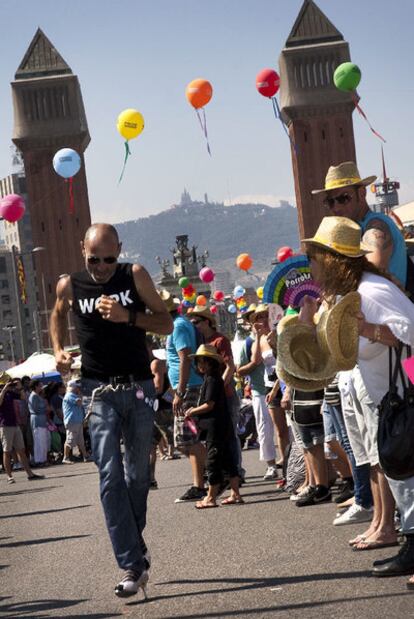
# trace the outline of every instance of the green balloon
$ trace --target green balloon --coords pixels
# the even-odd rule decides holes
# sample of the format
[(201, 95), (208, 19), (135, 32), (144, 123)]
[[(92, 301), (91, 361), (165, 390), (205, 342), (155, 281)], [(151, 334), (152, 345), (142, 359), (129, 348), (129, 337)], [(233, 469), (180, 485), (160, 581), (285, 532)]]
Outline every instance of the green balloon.
[(339, 90), (344, 91), (354, 91), (358, 86), (360, 82), (361, 78), (361, 72), (358, 66), (351, 62), (345, 62), (338, 66), (334, 73), (333, 80), (335, 85)]
[(186, 288), (189, 284), (189, 280), (188, 277), (181, 277), (178, 282), (180, 287), (182, 288)]
[(286, 309), (285, 314), (285, 316), (296, 315), (299, 313), (299, 310), (296, 309), (290, 306)]

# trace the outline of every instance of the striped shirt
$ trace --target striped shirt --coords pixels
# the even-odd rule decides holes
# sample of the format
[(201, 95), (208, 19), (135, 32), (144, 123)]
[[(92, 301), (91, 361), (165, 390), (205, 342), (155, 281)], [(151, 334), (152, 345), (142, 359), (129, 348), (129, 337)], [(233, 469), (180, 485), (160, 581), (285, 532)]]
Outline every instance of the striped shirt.
[(323, 419), (321, 413), (321, 408), (324, 397), (324, 391), (320, 390), (309, 392), (300, 391), (295, 389), (292, 394), (293, 420), (299, 425), (309, 426), (310, 425), (323, 425)]
[(324, 397), (326, 404), (334, 406), (339, 406), (341, 403), (340, 393), (338, 384), (339, 380), (339, 375), (336, 375), (334, 380), (326, 387), (324, 392), (325, 396)]

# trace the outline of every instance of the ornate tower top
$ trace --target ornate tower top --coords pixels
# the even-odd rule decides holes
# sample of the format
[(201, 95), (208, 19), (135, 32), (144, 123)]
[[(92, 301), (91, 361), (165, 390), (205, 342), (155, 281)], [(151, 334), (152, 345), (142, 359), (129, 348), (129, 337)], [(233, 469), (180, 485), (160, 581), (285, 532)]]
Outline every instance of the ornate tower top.
[(303, 5), (293, 26), (285, 45), (287, 47), (293, 47), (302, 45), (329, 42), (343, 40), (343, 36), (312, 0), (305, 0)]
[(15, 80), (28, 78), (53, 76), (65, 74), (73, 74), (71, 69), (40, 28), (38, 28), (26, 52), (22, 61), (19, 66), (15, 75)]

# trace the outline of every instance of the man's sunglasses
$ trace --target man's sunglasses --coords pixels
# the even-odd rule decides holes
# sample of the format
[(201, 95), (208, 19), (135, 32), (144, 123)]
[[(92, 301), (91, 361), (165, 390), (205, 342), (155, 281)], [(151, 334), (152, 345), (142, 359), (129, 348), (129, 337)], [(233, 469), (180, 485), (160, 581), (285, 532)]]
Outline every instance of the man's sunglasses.
[(352, 200), (352, 196), (348, 193), (343, 193), (339, 195), (334, 197), (328, 197), (324, 200), (324, 204), (330, 208), (334, 206), (335, 202), (338, 202), (338, 204), (343, 205), (347, 204)]
[(96, 256), (88, 256), (87, 259), (87, 263), (90, 265), (96, 265), (102, 262), (106, 264), (113, 264), (117, 262), (117, 257), (113, 256), (103, 257), (105, 258), (100, 258)]

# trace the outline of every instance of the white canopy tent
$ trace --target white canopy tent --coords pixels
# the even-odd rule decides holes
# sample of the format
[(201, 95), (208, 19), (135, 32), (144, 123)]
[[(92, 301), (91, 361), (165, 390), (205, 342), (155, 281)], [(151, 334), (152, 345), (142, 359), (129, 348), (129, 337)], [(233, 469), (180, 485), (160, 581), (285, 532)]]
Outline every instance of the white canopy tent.
[(35, 353), (22, 363), (6, 370), (8, 375), (13, 378), (20, 378), (23, 376), (36, 376), (56, 371), (56, 364), (54, 356), (46, 353)]

